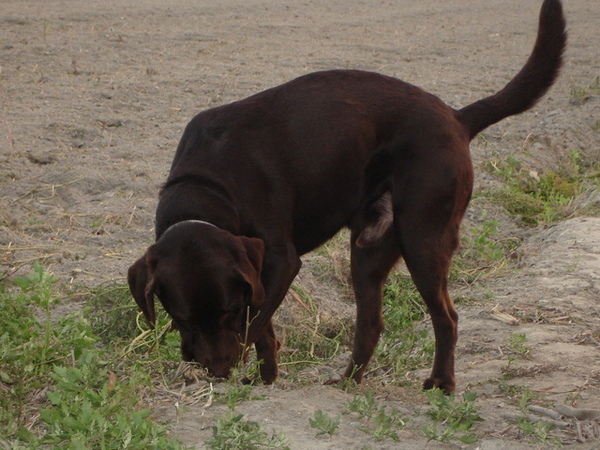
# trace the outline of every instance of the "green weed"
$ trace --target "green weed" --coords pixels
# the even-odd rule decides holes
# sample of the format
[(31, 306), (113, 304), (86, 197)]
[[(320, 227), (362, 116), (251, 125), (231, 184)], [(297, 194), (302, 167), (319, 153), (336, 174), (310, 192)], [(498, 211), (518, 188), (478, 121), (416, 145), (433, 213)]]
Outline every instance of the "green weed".
[(552, 443), (557, 444), (561, 442), (558, 438), (550, 436), (550, 432), (555, 426), (551, 423), (541, 420), (534, 422), (528, 419), (529, 406), (533, 397), (531, 392), (528, 389), (523, 391), (521, 398), (519, 400), (519, 408), (521, 415), (516, 419), (516, 423), (519, 429), (527, 435), (532, 437), (534, 442), (545, 443)]
[(261, 400), (265, 398), (265, 396), (255, 396), (252, 394), (254, 387), (249, 384), (242, 384), (236, 383), (230, 385), (225, 392), (217, 398), (222, 401), (227, 405), (230, 411), (234, 411), (236, 406), (240, 403), (244, 401), (261, 399)]
[(527, 345), (528, 339), (524, 333), (510, 333), (508, 341), (508, 345), (513, 354), (519, 357), (525, 357), (530, 354), (530, 349)]
[(354, 413), (358, 415), (359, 419), (366, 419), (368, 426), (358, 427), (361, 431), (372, 435), (375, 441), (381, 441), (387, 438), (397, 441), (401, 440), (397, 433), (396, 429), (405, 425), (405, 421), (400, 416), (399, 412), (394, 409), (388, 409), (377, 404), (372, 392), (368, 392), (363, 396), (355, 395), (354, 399), (346, 404), (345, 414), (350, 414)]
[(331, 438), (335, 433), (337, 435), (340, 422), (340, 415), (332, 417), (328, 415), (321, 410), (316, 410), (313, 418), (308, 419), (310, 427), (316, 429), (317, 431), (316, 435), (318, 436), (328, 434)]
[[(104, 344), (108, 345), (132, 340), (138, 336), (141, 328), (146, 329), (138, 324), (139, 307), (132, 301), (128, 285), (110, 283), (94, 288), (91, 292), (84, 308), (84, 314), (94, 332)], [(162, 307), (157, 312), (159, 316), (158, 320), (160, 324), (163, 320)]]
[(256, 399), (264, 399), (264, 396), (252, 396), (254, 387), (249, 384), (242, 384), (236, 381), (241, 377), (238, 367), (234, 372), (231, 383), (223, 394), (218, 395), (217, 400), (228, 405), (229, 412), (218, 418), (213, 428), (213, 437), (205, 442), (209, 449), (288, 449), (286, 437), (282, 434), (274, 433), (270, 436), (257, 422), (244, 420), (244, 416), (234, 412), (238, 404), (244, 401)]
[(524, 418), (519, 418), (517, 421), (517, 425), (521, 431), (522, 431), (527, 435), (531, 436), (535, 441), (545, 443), (552, 441), (556, 443), (561, 442), (556, 438), (550, 436), (550, 432), (553, 428), (553, 425), (550, 423), (542, 421), (532, 422)]
[(127, 285), (110, 283), (94, 288), (89, 294), (83, 310), (84, 315), (94, 333), (102, 344), (122, 357), (133, 355), (144, 356), (144, 358), (134, 358), (135, 366), (144, 366), (143, 371), (162, 376), (181, 360), (180, 346), (180, 338), (177, 332), (173, 332), (171, 319), (162, 307), (156, 307), (156, 322), (154, 328), (150, 328), (143, 315), (132, 299)]
[(377, 405), (374, 397), (373, 392), (368, 392), (363, 396), (359, 395), (355, 395), (352, 401), (350, 401), (345, 405), (347, 414), (353, 413), (357, 414), (360, 419), (366, 418), (365, 419), (369, 420), (377, 413), (379, 409)]
[(270, 436), (266, 431), (261, 428), (259, 424), (253, 421), (245, 421), (243, 415), (231, 412), (219, 418), (213, 428), (213, 435), (211, 439), (205, 442), (208, 448), (216, 450), (253, 450), (266, 449), (289, 450), (287, 443), (287, 439), (282, 435), (274, 433)]
[(533, 226), (543, 223), (551, 223), (566, 217), (571, 213), (569, 207), (574, 197), (578, 195), (582, 190), (581, 178), (579, 174), (581, 156), (576, 153), (570, 154), (571, 168), (560, 173), (551, 171), (541, 175), (534, 176), (523, 168), (521, 163), (511, 155), (503, 160), (490, 162), (489, 167), (492, 173), (500, 176), (506, 183), (503, 187), (495, 190), (484, 192), (480, 194), (498, 202), (510, 213), (516, 216), (520, 216), (524, 224)]
[(499, 239), (498, 234), (500, 223), (492, 219), (487, 219), (487, 211), (483, 211), (481, 217), (482, 223), (478, 226), (474, 226), (466, 233), (461, 246), (464, 249), (457, 259), (456, 265), (461, 266), (481, 268), (483, 266), (486, 268), (497, 267), (503, 263), (509, 254), (515, 250), (521, 242), (517, 239)]
[(476, 394), (469, 391), (463, 395), (462, 401), (458, 401), (453, 394), (446, 396), (439, 388), (426, 392), (432, 409), (426, 413), (433, 419), (433, 423), (423, 429), (423, 433), (427, 438), (444, 442), (453, 439), (457, 439), (466, 444), (472, 444), (478, 440), (477, 436), (473, 429), (475, 422), (483, 420), (477, 412), (474, 405)]
[(56, 366), (51, 376), (55, 383), (55, 388), (47, 393), (51, 406), (40, 410), (40, 421), (48, 430), (42, 439), (42, 443), (69, 449), (92, 448), (112, 449), (125, 448), (139, 449), (148, 448), (161, 448), (170, 449), (181, 448), (178, 444), (167, 439), (166, 429), (149, 420), (151, 410), (138, 407), (141, 387), (147, 385), (148, 381), (135, 376), (123, 384), (119, 383), (115, 374), (108, 370), (104, 361), (99, 360), (98, 354), (94, 352), (85, 352), (74, 367)]
[(600, 76), (596, 76), (589, 85), (585, 86), (575, 86), (571, 89), (570, 104), (577, 106), (582, 105), (594, 96), (600, 93)]
[(480, 227), (474, 227), (473, 231), (474, 237), (472, 244), (472, 250), (482, 256), (481, 257), (495, 261), (500, 259), (505, 256), (504, 250), (493, 237), (497, 234), (498, 230), (499, 222), (492, 220), (484, 222)]
[(527, 358), (529, 354), (530, 350), (529, 346), (527, 344), (527, 338), (525, 334), (519, 333), (511, 333), (507, 342), (508, 362), (506, 366), (502, 368), (502, 371), (505, 379), (513, 377), (514, 375), (513, 363), (519, 359)]
[(496, 380), (493, 382), (497, 383), (500, 390), (507, 398), (512, 404), (520, 404), (522, 398), (526, 397), (529, 399), (533, 399), (538, 397), (539, 395), (526, 387), (512, 384), (509, 384)]
[(142, 371), (135, 371), (133, 365), (122, 372), (125, 365), (121, 353), (109, 352), (81, 313), (67, 315), (56, 313), (55, 309), (60, 301), (60, 291), (56, 278), (35, 263), (32, 274), (14, 280), (14, 284), (6, 280), (0, 283), (0, 348), (0, 421), (4, 442), (11, 448), (132, 448), (179, 448), (179, 443), (169, 440), (166, 429), (149, 420), (150, 411), (142, 407), (142, 393), (149, 387), (149, 375)]

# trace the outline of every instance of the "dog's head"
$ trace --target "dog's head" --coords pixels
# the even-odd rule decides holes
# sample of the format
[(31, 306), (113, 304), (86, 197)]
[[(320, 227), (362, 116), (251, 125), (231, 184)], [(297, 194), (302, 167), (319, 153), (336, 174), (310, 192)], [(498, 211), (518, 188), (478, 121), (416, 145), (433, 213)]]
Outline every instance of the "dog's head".
[(174, 327), (180, 332), (182, 357), (184, 361), (195, 361), (205, 366), (213, 376), (226, 377), (251, 343), (245, 341), (248, 320), (252, 319), (264, 301), (264, 291), (260, 278), (264, 249), (263, 240), (233, 235), (228, 232), (210, 225), (192, 222), (183, 222), (168, 230), (146, 253), (131, 266), (128, 272), (128, 282), (135, 300), (151, 325), (155, 322), (154, 295), (158, 296), (168, 314), (172, 317)]

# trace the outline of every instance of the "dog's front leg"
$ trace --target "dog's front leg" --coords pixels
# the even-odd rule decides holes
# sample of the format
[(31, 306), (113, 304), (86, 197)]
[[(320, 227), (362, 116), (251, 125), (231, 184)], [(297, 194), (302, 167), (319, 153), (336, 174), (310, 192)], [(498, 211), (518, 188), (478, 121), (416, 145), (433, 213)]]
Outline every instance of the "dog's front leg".
[(262, 271), (261, 278), (265, 292), (265, 302), (257, 311), (252, 311), (252, 317), (248, 332), (248, 342), (255, 343), (258, 359), (262, 360), (260, 371), (263, 382), (270, 385), (278, 376), (277, 359), (277, 354), (280, 344), (276, 338), (271, 319), (273, 315), (283, 300), (292, 282), (300, 269), (301, 262), (292, 244), (281, 246), (265, 243), (266, 249)]
[(280, 347), (280, 343), (276, 337), (271, 320), (269, 320), (262, 333), (259, 337), (255, 344), (257, 354), (257, 358), (260, 362), (260, 376), (264, 384), (271, 384), (276, 380), (278, 376), (277, 353)]

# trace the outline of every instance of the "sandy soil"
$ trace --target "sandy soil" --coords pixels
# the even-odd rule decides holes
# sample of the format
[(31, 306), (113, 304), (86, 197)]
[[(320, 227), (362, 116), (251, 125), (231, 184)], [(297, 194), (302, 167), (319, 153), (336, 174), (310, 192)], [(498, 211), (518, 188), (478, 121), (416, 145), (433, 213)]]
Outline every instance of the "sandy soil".
[[(229, 0), (212, 1), (170, 0), (111, 1), (3, 0), (0, 8), (0, 270), (10, 275), (25, 273), (37, 258), (65, 283), (94, 285), (111, 280), (123, 281), (126, 269), (152, 241), (154, 212), (159, 185), (164, 181), (179, 137), (188, 120), (202, 109), (236, 100), (308, 72), (336, 68), (353, 68), (377, 71), (409, 81), (437, 95), (456, 108), (497, 90), (520, 68), (532, 47), (540, 2), (465, 0), (378, 1), (346, 0), (303, 1)], [(331, 438), (317, 438), (307, 422), (317, 408), (336, 416), (352, 395), (314, 381), (297, 387), (283, 379), (271, 388), (257, 388), (267, 399), (244, 402), (237, 410), (267, 429), (286, 433), (292, 449), (385, 448), (532, 448), (527, 439), (504, 415), (517, 409), (497, 387), (508, 359), (503, 350), (511, 333), (526, 333), (531, 351), (527, 359), (516, 361), (509, 385), (529, 387), (551, 406), (567, 403), (580, 408), (600, 408), (600, 218), (576, 217), (546, 229), (527, 229), (493, 205), (477, 199), (469, 211), (466, 228), (483, 220), (482, 210), (492, 211), (502, 224), (502, 234), (527, 239), (518, 253), (520, 269), (475, 285), (453, 287), (456, 295), (479, 299), (462, 306), (457, 371), (460, 392), (470, 389), (478, 393), (477, 408), (485, 420), (477, 428), (482, 440), (474, 446), (429, 443), (420, 433), (427, 405), (422, 394), (379, 388), (379, 398), (411, 418), (411, 426), (401, 433), (402, 443), (376, 442), (357, 428), (356, 419), (343, 415), (339, 433)], [(564, 72), (556, 87), (533, 111), (490, 128), (471, 145), (479, 189), (495, 182), (481, 167), (491, 158), (516, 153), (527, 146), (527, 164), (538, 172), (558, 167), (576, 151), (590, 164), (597, 164), (600, 145), (598, 90), (587, 89), (600, 73), (600, 11), (596, 0), (566, 0), (570, 39)], [(189, 404), (176, 415), (172, 402), (156, 405), (157, 416), (169, 421), (184, 442), (201, 448), (215, 419), (226, 407)], [(587, 422), (554, 431), (553, 436), (582, 448), (598, 448), (597, 423)], [(317, 286), (317, 298), (332, 310), (352, 311), (346, 295), (329, 286)], [(589, 205), (600, 202), (599, 192), (591, 190), (576, 201)], [(499, 311), (516, 318), (512, 324), (497, 319)], [(576, 444), (578, 435), (588, 442)]]

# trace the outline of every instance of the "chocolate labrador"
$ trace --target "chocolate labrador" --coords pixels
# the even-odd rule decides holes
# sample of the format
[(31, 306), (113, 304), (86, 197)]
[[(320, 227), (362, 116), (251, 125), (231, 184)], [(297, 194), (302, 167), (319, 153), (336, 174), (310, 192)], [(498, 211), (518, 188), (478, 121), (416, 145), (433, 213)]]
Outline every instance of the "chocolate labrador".
[(473, 173), (468, 144), (482, 130), (508, 116), (527, 111), (548, 91), (559, 73), (566, 41), (565, 21), (560, 0), (544, 0), (535, 47), (523, 68), (501, 91), (456, 111), (420, 88), (391, 77), (363, 71), (337, 70), (312, 73), (234, 103), (203, 111), (189, 123), (178, 146), (166, 184), (161, 190), (156, 215), (156, 242), (129, 268), (128, 281), (134, 298), (150, 323), (155, 321), (154, 295), (158, 297), (181, 335), (182, 359), (201, 363), (215, 376), (225, 377), (253, 343), (261, 363), (260, 374), (264, 383), (272, 383), (278, 375), (277, 356), (278, 346), (271, 319), (300, 268), (300, 256), (323, 244), (345, 226), (351, 230), (351, 272), (357, 307), (354, 347), (345, 375), (360, 383), (383, 329), (382, 310), (382, 286), (395, 263), (402, 257), (431, 315), (435, 336), (435, 357), (431, 375), (424, 383), (424, 389), (438, 387), (449, 393), (455, 389), (454, 361), (458, 317), (447, 290), (449, 265), (459, 241), (459, 226), (472, 194)]

